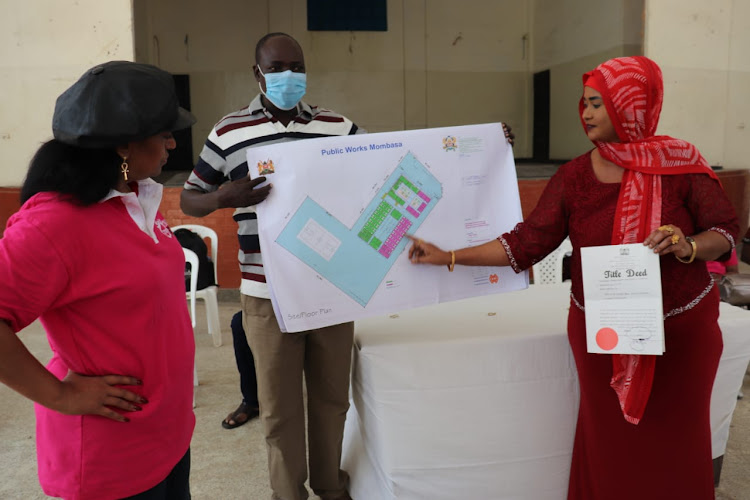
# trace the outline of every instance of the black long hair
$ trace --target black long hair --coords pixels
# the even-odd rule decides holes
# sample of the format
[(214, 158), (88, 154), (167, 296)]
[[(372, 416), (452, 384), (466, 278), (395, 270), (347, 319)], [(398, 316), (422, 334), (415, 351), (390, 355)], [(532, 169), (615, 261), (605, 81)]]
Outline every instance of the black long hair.
[(103, 149), (80, 148), (53, 139), (41, 145), (32, 159), (24, 182), (21, 188), (20, 197), (22, 204), (38, 192), (56, 192), (82, 205), (91, 205), (105, 197), (111, 189), (115, 188), (119, 180), (119, 165), (123, 162), (113, 148)]

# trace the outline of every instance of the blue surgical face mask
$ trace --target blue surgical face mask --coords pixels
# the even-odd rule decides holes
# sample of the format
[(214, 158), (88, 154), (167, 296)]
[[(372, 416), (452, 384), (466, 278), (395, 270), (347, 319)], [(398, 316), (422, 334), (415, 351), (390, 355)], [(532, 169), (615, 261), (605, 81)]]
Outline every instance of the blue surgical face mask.
[(306, 73), (301, 73), (293, 72), (289, 70), (283, 72), (264, 74), (258, 65), (259, 73), (265, 77), (266, 85), (266, 90), (264, 93), (259, 81), (259, 87), (263, 95), (270, 100), (273, 105), (282, 110), (290, 110), (296, 106), (304, 95), (306, 91)]

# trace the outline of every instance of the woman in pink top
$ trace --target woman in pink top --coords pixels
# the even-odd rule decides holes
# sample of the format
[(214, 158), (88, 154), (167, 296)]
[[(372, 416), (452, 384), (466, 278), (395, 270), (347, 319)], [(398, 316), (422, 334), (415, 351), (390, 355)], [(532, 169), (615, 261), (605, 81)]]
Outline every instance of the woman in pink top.
[[(195, 422), (192, 410), (193, 334), (184, 296), (184, 259), (182, 249), (158, 210), (163, 188), (149, 178), (160, 173), (175, 142), (171, 132), (192, 125), (196, 120), (178, 104), (171, 75), (153, 66), (117, 61), (93, 67), (57, 99), (53, 120), (54, 139), (42, 145), (32, 161), (21, 192), (22, 208), (9, 220), (0, 245), (0, 381), (36, 402), (38, 467), (41, 485), (47, 495), (69, 499), (189, 499), (189, 445)], [(54, 355), (46, 368), (36, 361), (15, 334), (39, 317), (45, 329)]]
[(712, 261), (706, 262), (707, 269), (716, 283), (718, 283), (724, 275), (729, 274), (739, 273), (739, 262), (735, 247), (732, 251), (731, 257), (726, 261)]

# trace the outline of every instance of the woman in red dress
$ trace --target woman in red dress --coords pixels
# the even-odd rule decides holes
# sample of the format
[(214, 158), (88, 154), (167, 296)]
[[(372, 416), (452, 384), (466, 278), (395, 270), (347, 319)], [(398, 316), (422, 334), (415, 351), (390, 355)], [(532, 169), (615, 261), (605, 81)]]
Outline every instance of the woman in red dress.
[[(449, 252), (415, 238), (408, 254), (413, 263), (448, 265), (510, 265), (518, 273), (542, 259), (569, 236), (574, 248), (571, 265), (572, 281), (568, 333), (578, 372), (581, 396), (568, 493), (568, 499), (714, 499), (709, 411), (712, 386), (722, 350), (722, 337), (718, 326), (719, 296), (704, 262), (729, 259), (738, 233), (737, 216), (712, 170), (693, 144), (669, 137), (654, 135), (662, 105), (663, 86), (660, 68), (647, 57), (628, 57), (609, 60), (583, 76), (583, 95), (578, 106), (585, 132), (596, 148), (561, 166), (549, 182), (537, 206), (527, 219), (493, 242)], [(580, 251), (582, 247), (642, 242), (660, 256), (666, 351), (663, 356), (587, 354)]]

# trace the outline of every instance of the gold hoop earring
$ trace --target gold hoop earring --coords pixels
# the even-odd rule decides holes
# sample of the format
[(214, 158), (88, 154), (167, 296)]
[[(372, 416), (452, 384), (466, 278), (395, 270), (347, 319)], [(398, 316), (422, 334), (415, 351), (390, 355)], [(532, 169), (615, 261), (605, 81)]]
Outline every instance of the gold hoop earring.
[(126, 160), (128, 159), (124, 158), (123, 157), (123, 161), (120, 167), (122, 175), (123, 175), (125, 181), (128, 181), (128, 178), (129, 166)]

